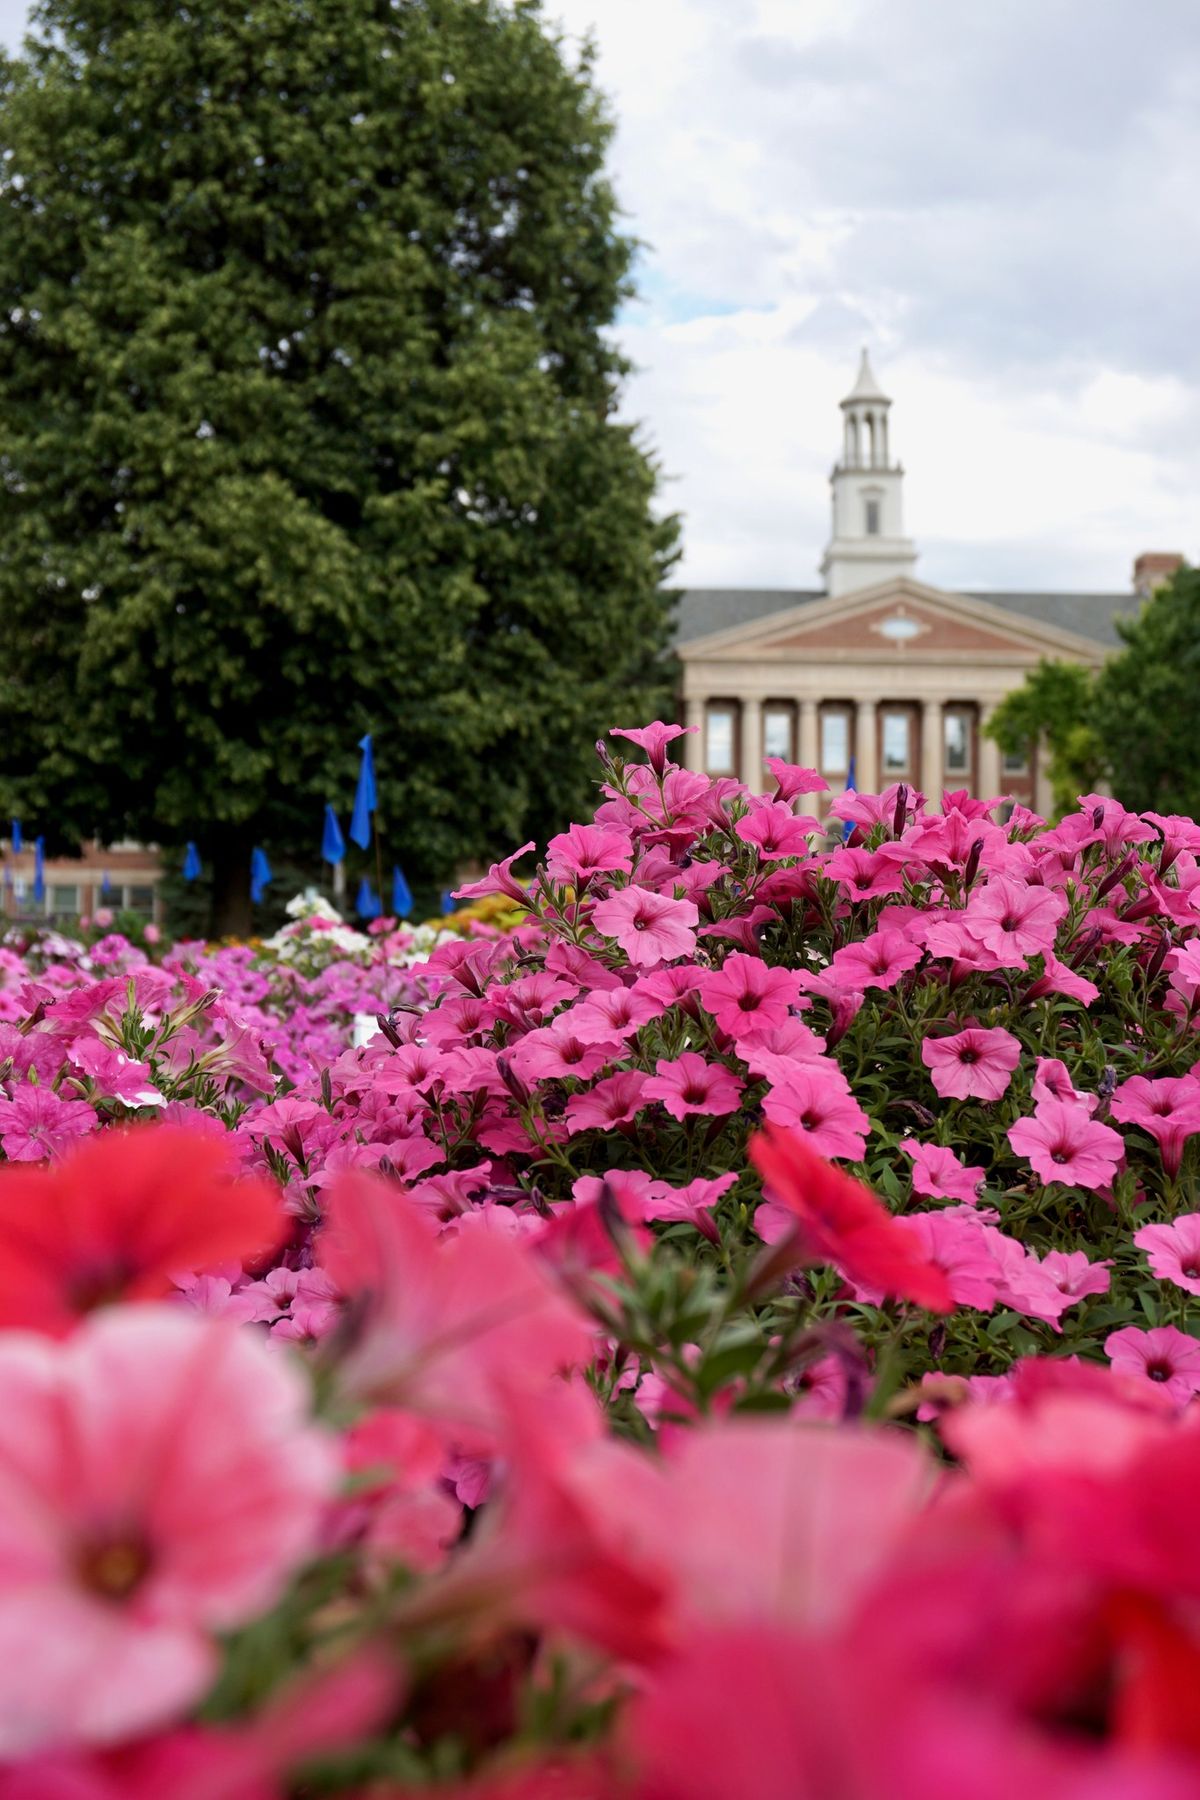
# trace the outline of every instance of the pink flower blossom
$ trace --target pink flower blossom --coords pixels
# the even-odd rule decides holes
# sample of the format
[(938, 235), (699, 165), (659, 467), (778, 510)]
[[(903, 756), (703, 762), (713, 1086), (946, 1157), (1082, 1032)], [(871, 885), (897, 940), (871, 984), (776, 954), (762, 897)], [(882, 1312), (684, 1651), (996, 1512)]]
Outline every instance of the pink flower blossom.
[(697, 1052), (684, 1052), (675, 1060), (659, 1060), (656, 1064), (656, 1074), (645, 1081), (641, 1094), (645, 1101), (660, 1101), (672, 1116), (680, 1120), (691, 1114), (724, 1115), (736, 1110), (743, 1085), (721, 1064), (709, 1061)]
[(922, 949), (904, 931), (884, 927), (866, 938), (844, 946), (835, 952), (832, 959), (832, 970), (835, 977), (849, 987), (861, 990), (869, 988), (892, 989), (904, 974), (918, 965), (923, 954)]
[(801, 795), (816, 792), (828, 792), (829, 783), (814, 770), (797, 765), (777, 757), (766, 757), (764, 766), (777, 783), (776, 800), (789, 803)]
[(640, 1215), (646, 1220), (663, 1221), (683, 1221), (693, 1224), (714, 1242), (719, 1242), (719, 1237), (710, 1215), (720, 1199), (736, 1182), (738, 1178), (736, 1171), (712, 1178), (697, 1178), (679, 1189), (664, 1181), (652, 1181)]
[(1165, 1173), (1171, 1180), (1178, 1176), (1186, 1140), (1200, 1132), (1200, 1081), (1190, 1074), (1182, 1077), (1163, 1077), (1156, 1079), (1134, 1076), (1121, 1083), (1114, 1091), (1110, 1106), (1111, 1115), (1120, 1122), (1135, 1126), (1154, 1138), (1159, 1147)]
[(1200, 1295), (1200, 1212), (1178, 1215), (1170, 1224), (1154, 1223), (1143, 1226), (1134, 1234), (1133, 1242), (1147, 1254), (1151, 1271), (1156, 1277), (1166, 1280), (1191, 1293)]
[(1041, 1267), (1063, 1294), (1073, 1300), (1081, 1299), (1089, 1295), (1108, 1292), (1111, 1284), (1109, 1271), (1111, 1264), (1107, 1261), (1093, 1261), (1083, 1252), (1048, 1251), (1041, 1259)]
[(454, 891), (453, 898), (463, 900), (488, 897), (496, 893), (502, 893), (522, 904), (528, 903), (528, 894), (524, 887), (512, 873), (512, 865), (537, 847), (533, 841), (529, 841), (507, 857), (491, 865), (486, 876)]
[(204, 1695), (219, 1665), (215, 1637), (266, 1610), (315, 1544), (319, 1515), (338, 1478), (336, 1451), (307, 1422), (307, 1383), (250, 1331), (158, 1305), (99, 1313), (62, 1344), (11, 1333), (0, 1342), (0, 1643), (4, 1651), (0, 1695), (0, 1754), (8, 1760), (50, 1744), (118, 1742), (171, 1719)]
[(93, 1084), (99, 1096), (118, 1100), (130, 1106), (158, 1106), (164, 1104), (164, 1097), (155, 1085), (152, 1072), (147, 1064), (131, 1059), (123, 1052), (104, 1044), (96, 1037), (85, 1037), (76, 1040), (68, 1052), (68, 1060)]
[(577, 883), (598, 873), (630, 872), (632, 865), (632, 843), (628, 833), (611, 827), (573, 823), (567, 831), (550, 839), (547, 848), (546, 866), (551, 877), (560, 882)]
[(967, 1305), (982, 1311), (990, 1311), (995, 1303), (1000, 1285), (1000, 1275), (982, 1227), (973, 1218), (944, 1212), (910, 1214), (897, 1219), (897, 1225), (915, 1236), (928, 1260), (945, 1275), (955, 1305)]
[(572, 1135), (587, 1129), (605, 1130), (630, 1122), (645, 1104), (644, 1089), (648, 1077), (638, 1071), (623, 1071), (602, 1080), (589, 1090), (574, 1095), (567, 1105), (565, 1117), (568, 1133)]
[(965, 929), (996, 956), (1004, 959), (1006, 966), (1022, 966), (1029, 957), (1049, 950), (1053, 945), (1058, 924), (1068, 909), (1065, 895), (1054, 890), (1035, 886), (1002, 875), (993, 877), (983, 888), (973, 893), (964, 916)]
[(662, 1015), (666, 1004), (649, 993), (647, 984), (652, 978), (643, 978), (634, 988), (620, 986), (593, 992), (562, 1017), (569, 1018), (574, 1033), (584, 1042), (606, 1042), (630, 1038), (644, 1025)]
[(980, 1189), (986, 1177), (986, 1170), (981, 1166), (966, 1167), (950, 1149), (934, 1144), (922, 1144), (911, 1137), (901, 1141), (900, 1147), (913, 1161), (912, 1188), (915, 1194), (952, 1199), (974, 1206), (978, 1202)]
[(60, 1154), (98, 1125), (98, 1118), (92, 1107), (82, 1100), (65, 1100), (48, 1088), (25, 1083), (17, 1086), (11, 1099), (0, 1098), (0, 1143), (10, 1161), (39, 1161)]
[(962, 1099), (974, 1098), (990, 1102), (999, 1099), (1010, 1085), (1012, 1073), (1021, 1058), (1020, 1042), (1006, 1029), (969, 1027), (953, 1035), (939, 1038), (926, 1036), (921, 1043), (921, 1056), (936, 1090), (942, 1097)]
[(699, 983), (699, 994), (703, 1005), (713, 1015), (721, 1029), (737, 1040), (749, 1033), (784, 1024), (788, 1020), (790, 1008), (798, 1002), (801, 990), (797, 975), (789, 970), (770, 967), (759, 958), (738, 952), (728, 955), (720, 969), (702, 976)]
[(1026, 1157), (1044, 1183), (1061, 1182), (1095, 1190), (1108, 1186), (1115, 1175), (1124, 1151), (1120, 1134), (1092, 1118), (1082, 1105), (1049, 1099), (1041, 1103), (1032, 1117), (1019, 1118), (1007, 1131), (1009, 1142), (1018, 1155)]
[(1095, 1114), (1099, 1104), (1098, 1096), (1075, 1089), (1069, 1071), (1061, 1060), (1044, 1057), (1039, 1057), (1036, 1062), (1032, 1088), (1032, 1096), (1036, 1107), (1047, 1100), (1057, 1100), (1082, 1106), (1090, 1114)]
[(814, 1150), (825, 1156), (860, 1162), (864, 1154), (870, 1122), (865, 1112), (852, 1095), (845, 1077), (836, 1065), (807, 1064), (790, 1067), (785, 1081), (773, 1086), (763, 1099), (763, 1112), (774, 1124), (796, 1128), (806, 1133)]
[(772, 859), (806, 856), (810, 850), (810, 836), (820, 829), (819, 821), (811, 817), (794, 815), (790, 806), (780, 801), (764, 799), (753, 802), (750, 811), (736, 822), (733, 832), (743, 841), (756, 847), (763, 858)]
[(1200, 1341), (1170, 1325), (1144, 1330), (1130, 1326), (1111, 1333), (1105, 1340), (1104, 1349), (1114, 1368), (1124, 1374), (1143, 1377), (1162, 1386), (1165, 1392), (1180, 1405), (1186, 1404), (1200, 1389)]
[(637, 728), (610, 728), (610, 735), (623, 738), (645, 751), (650, 767), (659, 775), (663, 774), (667, 765), (666, 746), (680, 737), (698, 731), (698, 726), (687, 727), (655, 721), (648, 726)]
[(610, 1030), (606, 1035), (596, 1032), (586, 1038), (580, 1034), (580, 1023), (576, 1009), (558, 1016), (548, 1025), (526, 1034), (514, 1047), (509, 1058), (511, 1066), (524, 1082), (532, 1084), (543, 1080), (572, 1078), (587, 1081), (623, 1051), (621, 1036)]
[(1034, 981), (1026, 991), (1025, 997), (1027, 1001), (1037, 1000), (1050, 993), (1057, 993), (1073, 999), (1086, 1006), (1090, 1005), (1098, 998), (1100, 990), (1097, 985), (1076, 972), (1047, 950), (1043, 954), (1044, 973)]
[(825, 874), (843, 886), (851, 900), (865, 900), (902, 892), (905, 884), (903, 863), (882, 850), (874, 852), (853, 848), (841, 848), (830, 857), (825, 866)]
[(616, 941), (634, 966), (647, 966), (692, 955), (695, 949), (695, 929), (699, 920), (698, 908), (691, 900), (676, 900), (637, 886), (627, 886), (593, 908), (592, 919), (597, 930)]

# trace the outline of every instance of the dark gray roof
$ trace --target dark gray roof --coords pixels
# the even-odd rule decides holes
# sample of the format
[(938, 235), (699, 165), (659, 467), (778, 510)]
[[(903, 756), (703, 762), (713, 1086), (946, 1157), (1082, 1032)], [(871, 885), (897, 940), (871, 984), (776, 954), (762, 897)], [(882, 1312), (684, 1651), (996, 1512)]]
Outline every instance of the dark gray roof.
[[(1136, 613), (1141, 603), (1132, 592), (1091, 594), (1069, 592), (1047, 593), (1013, 593), (964, 590), (966, 596), (1112, 647), (1119, 643), (1114, 620)], [(709, 634), (748, 625), (777, 613), (826, 598), (824, 590), (752, 589), (686, 589), (678, 594), (675, 641), (681, 645)]]

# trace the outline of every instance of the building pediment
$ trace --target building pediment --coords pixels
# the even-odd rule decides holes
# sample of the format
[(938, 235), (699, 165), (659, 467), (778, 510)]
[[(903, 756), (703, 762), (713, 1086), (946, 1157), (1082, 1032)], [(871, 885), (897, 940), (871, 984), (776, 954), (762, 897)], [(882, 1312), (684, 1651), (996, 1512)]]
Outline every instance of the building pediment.
[(1037, 620), (1021, 617), (982, 599), (935, 588), (904, 575), (846, 594), (787, 607), (751, 622), (692, 639), (679, 649), (681, 660), (783, 662), (814, 659), (823, 663), (860, 662), (890, 664), (1036, 661), (1043, 656), (1099, 664), (1104, 653), (1096, 642)]

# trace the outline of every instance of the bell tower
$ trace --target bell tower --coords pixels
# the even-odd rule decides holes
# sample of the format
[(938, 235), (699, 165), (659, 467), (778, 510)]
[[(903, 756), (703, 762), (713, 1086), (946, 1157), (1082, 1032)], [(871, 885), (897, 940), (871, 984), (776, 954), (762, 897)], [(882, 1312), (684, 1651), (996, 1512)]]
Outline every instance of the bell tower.
[(892, 461), (889, 442), (889, 413), (891, 402), (877, 382), (864, 347), (856, 382), (842, 403), (843, 451), (832, 472), (832, 535), (820, 568), (830, 597), (871, 586), (893, 576), (912, 575), (918, 555), (912, 540), (904, 536), (902, 509), (903, 466)]

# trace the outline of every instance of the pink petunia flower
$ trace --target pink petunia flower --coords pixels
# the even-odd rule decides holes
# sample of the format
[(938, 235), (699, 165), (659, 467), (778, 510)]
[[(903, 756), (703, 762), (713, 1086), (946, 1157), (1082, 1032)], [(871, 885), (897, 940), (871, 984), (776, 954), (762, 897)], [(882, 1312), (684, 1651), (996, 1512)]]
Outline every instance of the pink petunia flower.
[(789, 970), (770, 967), (757, 957), (736, 952), (729, 955), (720, 969), (703, 975), (699, 983), (700, 1000), (722, 1029), (737, 1041), (748, 1033), (783, 1024), (788, 1020), (790, 1008), (799, 1001), (801, 990), (796, 974)]
[(633, 965), (647, 966), (692, 955), (695, 950), (695, 928), (699, 921), (698, 909), (692, 901), (673, 899), (636, 886), (628, 886), (597, 904), (593, 910), (592, 921), (598, 931), (615, 940)]
[(1063, 894), (1053, 889), (1035, 886), (1002, 875), (994, 877), (982, 888), (973, 893), (964, 916), (965, 929), (997, 957), (1003, 958), (1007, 966), (1021, 966), (1032, 956), (1052, 949), (1058, 924), (1067, 911), (1067, 900)]
[(655, 721), (649, 725), (639, 728), (610, 728), (610, 735), (623, 738), (645, 751), (650, 766), (657, 774), (662, 775), (667, 765), (666, 746), (680, 737), (698, 731), (698, 726), (687, 727)]
[(809, 1064), (790, 1067), (785, 1081), (773, 1086), (763, 1099), (763, 1112), (772, 1123), (805, 1131), (814, 1150), (826, 1157), (860, 1161), (865, 1153), (866, 1137), (870, 1127), (869, 1119), (850, 1091), (846, 1078), (836, 1064)]
[(1114, 1091), (1110, 1107), (1111, 1115), (1120, 1122), (1135, 1126), (1154, 1138), (1159, 1147), (1165, 1173), (1171, 1180), (1178, 1176), (1186, 1140), (1200, 1132), (1200, 1082), (1191, 1074), (1181, 1077), (1150, 1078), (1134, 1076), (1121, 1083)]
[(1180, 1405), (1186, 1404), (1200, 1389), (1200, 1341), (1170, 1325), (1146, 1330), (1128, 1326), (1111, 1334), (1105, 1339), (1104, 1349), (1114, 1369), (1129, 1375), (1143, 1377), (1163, 1386), (1167, 1394)]
[(605, 1130), (630, 1122), (646, 1102), (643, 1092), (647, 1077), (639, 1071), (622, 1071), (600, 1081), (591, 1089), (573, 1096), (567, 1106), (565, 1116), (568, 1133), (572, 1135), (587, 1129)]
[(977, 1204), (986, 1173), (982, 1166), (965, 1166), (949, 1148), (932, 1144), (922, 1144), (910, 1137), (901, 1141), (900, 1147), (913, 1161), (912, 1188), (914, 1193), (932, 1197), (953, 1199), (972, 1206)]
[(1088, 1295), (1108, 1292), (1111, 1284), (1109, 1272), (1111, 1265), (1107, 1260), (1093, 1261), (1083, 1252), (1048, 1251), (1041, 1259), (1040, 1267), (1065, 1296), (1073, 1300), (1082, 1299)]
[(8, 1761), (49, 1744), (112, 1743), (138, 1735), (173, 1718), (204, 1695), (219, 1665), (215, 1637), (271, 1607), (295, 1568), (314, 1550), (321, 1513), (339, 1478), (335, 1447), (307, 1423), (308, 1387), (302, 1375), (251, 1332), (168, 1305), (100, 1312), (63, 1343), (13, 1333), (0, 1340), (0, 1631), (5, 1673), (0, 1688), (0, 1755)]
[(130, 1058), (123, 1052), (104, 1044), (96, 1037), (83, 1037), (74, 1042), (68, 1052), (69, 1062), (90, 1081), (102, 1097), (119, 1100), (130, 1107), (164, 1105), (165, 1098), (155, 1086), (149, 1065)]
[(1075, 1089), (1069, 1071), (1061, 1060), (1039, 1056), (1036, 1063), (1032, 1086), (1032, 1096), (1036, 1106), (1047, 1100), (1053, 1099), (1082, 1106), (1090, 1114), (1095, 1114), (1099, 1104), (1098, 1096)]
[(835, 952), (832, 959), (832, 970), (835, 977), (849, 987), (860, 990), (873, 987), (888, 990), (894, 988), (902, 976), (920, 962), (923, 951), (904, 931), (886, 927), (859, 941), (844, 946)]
[(0, 1142), (9, 1161), (41, 1161), (62, 1153), (97, 1126), (98, 1118), (92, 1107), (82, 1100), (65, 1100), (49, 1088), (26, 1083), (17, 1087), (11, 1099), (0, 1098)]
[(828, 791), (829, 783), (814, 770), (797, 765), (777, 757), (766, 757), (764, 766), (777, 782), (776, 800), (789, 803), (802, 794)]
[(905, 881), (904, 865), (900, 860), (888, 854), (886, 846), (875, 852), (849, 848), (838, 849), (826, 862), (825, 874), (845, 888), (848, 897), (852, 900), (865, 900), (902, 892)]
[(1091, 1117), (1083, 1106), (1049, 1099), (1040, 1104), (1033, 1116), (1020, 1118), (1006, 1132), (1015, 1153), (1027, 1158), (1044, 1183), (1061, 1182), (1096, 1190), (1109, 1186), (1117, 1171), (1124, 1149), (1120, 1134)]
[(939, 1038), (927, 1037), (922, 1041), (921, 1056), (937, 1092), (943, 1097), (995, 1101), (1006, 1092), (1021, 1055), (1020, 1042), (1004, 1028), (969, 1027), (953, 1035)]
[(734, 825), (734, 833), (743, 841), (756, 847), (763, 858), (774, 859), (806, 856), (810, 848), (810, 836), (820, 829), (820, 822), (812, 817), (794, 815), (790, 806), (780, 801), (765, 799), (754, 803), (750, 811)]
[(627, 832), (611, 827), (573, 823), (567, 831), (550, 839), (547, 848), (546, 866), (552, 878), (561, 882), (577, 883), (598, 873), (630, 872), (632, 865), (632, 842)]
[(1057, 993), (1076, 1000), (1086, 1006), (1091, 1004), (1098, 998), (1100, 990), (1097, 985), (1077, 973), (1047, 950), (1043, 953), (1044, 973), (1034, 981), (1026, 991), (1025, 997), (1027, 1001), (1039, 999), (1050, 993)]
[(1156, 1223), (1143, 1226), (1134, 1235), (1133, 1242), (1147, 1254), (1151, 1272), (1160, 1279), (1168, 1280), (1188, 1292), (1200, 1295), (1200, 1212), (1178, 1215), (1170, 1224)]
[(631, 1037), (645, 1024), (660, 1016), (665, 1009), (664, 1003), (647, 991), (644, 979), (636, 987), (628, 988), (621, 986), (592, 992), (587, 999), (580, 1002), (567, 1014), (576, 1035), (585, 1042), (600, 1042)]
[(574, 1009), (557, 1017), (548, 1025), (528, 1033), (514, 1046), (509, 1059), (512, 1068), (524, 1082), (531, 1084), (544, 1080), (573, 1078), (589, 1081), (607, 1063), (623, 1053), (623, 1040), (614, 1030), (602, 1035), (598, 1032), (586, 1037), (580, 1034), (579, 1022)]
[(656, 1064), (656, 1074), (645, 1081), (642, 1091), (643, 1099), (660, 1101), (672, 1116), (680, 1120), (691, 1114), (724, 1115), (736, 1110), (743, 1085), (722, 1064), (710, 1062), (698, 1052), (683, 1052), (675, 1061), (659, 1060)]
[(947, 1278), (951, 1295), (956, 1305), (966, 1305), (989, 1312), (995, 1304), (1000, 1286), (1000, 1272), (992, 1255), (982, 1226), (975, 1219), (959, 1214), (935, 1212), (910, 1214), (899, 1218), (895, 1223), (916, 1237), (925, 1255)]

